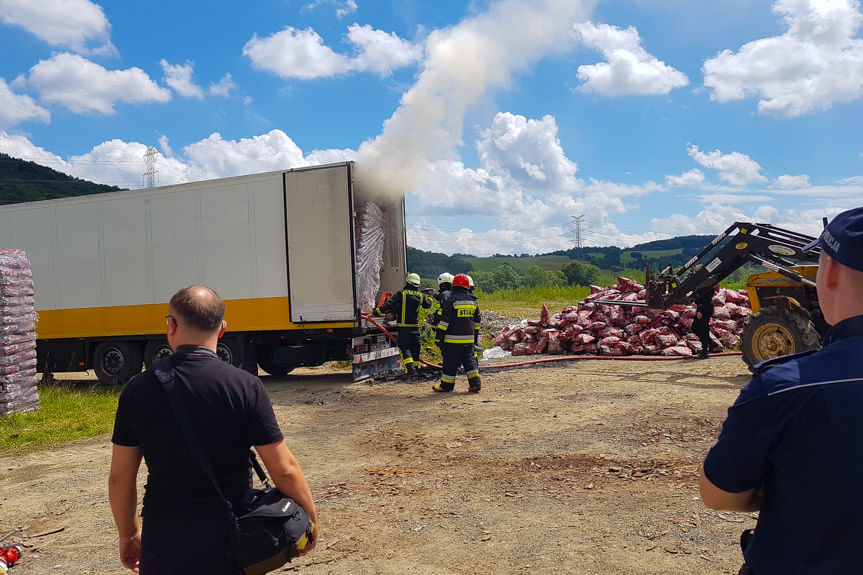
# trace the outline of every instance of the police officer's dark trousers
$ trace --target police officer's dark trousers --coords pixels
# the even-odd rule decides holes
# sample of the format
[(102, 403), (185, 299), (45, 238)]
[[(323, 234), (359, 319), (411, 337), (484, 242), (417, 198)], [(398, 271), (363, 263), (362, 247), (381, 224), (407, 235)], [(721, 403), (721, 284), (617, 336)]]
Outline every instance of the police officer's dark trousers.
[(705, 316), (701, 318), (695, 318), (692, 324), (692, 331), (699, 339), (702, 345), (702, 349), (704, 353), (709, 353), (713, 345), (710, 335), (709, 317)]
[(473, 344), (464, 344), (444, 343), (441, 349), (443, 361), (442, 360), (441, 387), (449, 390), (453, 389), (457, 373), (459, 366), (463, 366), (468, 379), (470, 389), (475, 390), (479, 389), (481, 385), (481, 381), (478, 370), (478, 364)]
[(398, 345), (402, 358), (402, 362), (406, 373), (414, 370), (417, 366), (420, 356), (421, 343), (420, 338), (420, 333), (418, 327), (399, 327), (397, 334)]

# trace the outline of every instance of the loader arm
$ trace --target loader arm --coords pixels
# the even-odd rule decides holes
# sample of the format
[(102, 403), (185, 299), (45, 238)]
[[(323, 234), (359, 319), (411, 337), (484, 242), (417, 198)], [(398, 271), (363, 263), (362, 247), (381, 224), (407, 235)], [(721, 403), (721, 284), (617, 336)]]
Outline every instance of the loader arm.
[(671, 305), (690, 301), (695, 291), (713, 288), (747, 262), (752, 262), (807, 285), (813, 283), (790, 268), (801, 262), (817, 263), (819, 251), (815, 250), (804, 252), (803, 247), (816, 238), (767, 224), (743, 222), (735, 222), (682, 267), (675, 271), (669, 266), (657, 273), (651, 273), (649, 266), (646, 271), (646, 302), (650, 307), (665, 308)]

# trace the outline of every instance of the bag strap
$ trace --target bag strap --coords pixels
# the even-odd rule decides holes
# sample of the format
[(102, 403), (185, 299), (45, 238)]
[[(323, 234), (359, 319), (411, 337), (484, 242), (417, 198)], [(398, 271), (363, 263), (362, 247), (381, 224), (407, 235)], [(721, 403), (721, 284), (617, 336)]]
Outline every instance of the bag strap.
[(253, 468), (261, 482), (266, 489), (270, 487), (268, 478), (264, 470), (260, 464), (254, 452), (250, 448), (249, 454), (249, 458)]
[(223, 501), (230, 516), (236, 521), (236, 516), (230, 503), (224, 495), (219, 486), (209, 460), (197, 434), (184, 414), (179, 404), (178, 392), (176, 385), (175, 372), (170, 357), (153, 361), (152, 368), (157, 379), (162, 385), (166, 393), (172, 410), (182, 430), (188, 449), (194, 456)]

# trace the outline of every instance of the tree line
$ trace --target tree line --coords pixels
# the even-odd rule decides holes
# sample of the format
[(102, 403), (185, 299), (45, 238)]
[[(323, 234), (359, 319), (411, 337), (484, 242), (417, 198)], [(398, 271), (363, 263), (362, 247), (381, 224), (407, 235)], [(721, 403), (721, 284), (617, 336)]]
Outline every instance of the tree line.
[(10, 157), (6, 154), (0, 152), (0, 205), (54, 199), (65, 197), (119, 191), (119, 187), (99, 184), (76, 178), (41, 165), (32, 162)]

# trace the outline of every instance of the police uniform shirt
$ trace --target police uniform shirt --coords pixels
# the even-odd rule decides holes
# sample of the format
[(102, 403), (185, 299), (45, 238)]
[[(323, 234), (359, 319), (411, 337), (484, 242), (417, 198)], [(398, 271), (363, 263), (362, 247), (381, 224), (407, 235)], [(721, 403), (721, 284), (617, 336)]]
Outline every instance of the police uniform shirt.
[(863, 315), (839, 322), (827, 333), (823, 350), (778, 358), (756, 366), (755, 375), (730, 408), (717, 443), (707, 455), (704, 465), (706, 477), (721, 490), (736, 493), (763, 487), (763, 498), (755, 536), (745, 553), (746, 561), (758, 575), (808, 573), (852, 573), (861, 571), (859, 550), (863, 536)]

